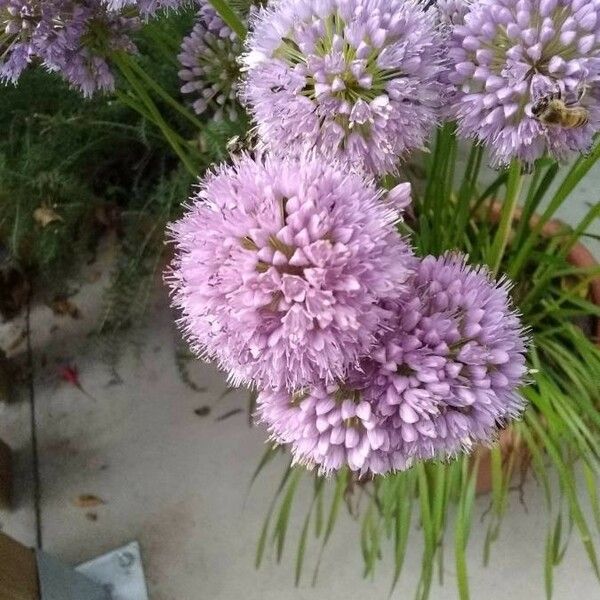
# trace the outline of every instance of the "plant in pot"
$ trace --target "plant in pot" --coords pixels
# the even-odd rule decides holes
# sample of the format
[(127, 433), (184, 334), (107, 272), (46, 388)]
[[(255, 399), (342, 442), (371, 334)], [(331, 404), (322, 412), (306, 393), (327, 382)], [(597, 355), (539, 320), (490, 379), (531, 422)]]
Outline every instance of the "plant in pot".
[[(597, 201), (573, 229), (557, 226), (553, 218), (600, 157), (594, 137), (600, 129), (600, 6), (581, 0), (441, 0), (437, 3), (402, 0), (278, 1), (261, 8), (218, 0), (201, 4), (197, 16), (181, 2), (166, 1), (86, 3), (86, 11), (69, 11), (69, 3), (37, 12), (1, 9), (10, 43), (1, 64), (3, 78), (15, 80), (33, 56), (86, 94), (104, 90), (135, 111), (162, 134), (183, 167), (193, 175), (203, 174), (216, 138), (232, 135), (232, 160), (207, 173), (182, 218), (170, 227), (176, 255), (167, 277), (193, 350), (218, 362), (233, 383), (251, 386), (253, 403), (275, 442), (291, 448), (292, 457), (282, 476), (258, 542), (257, 565), (271, 539), (280, 560), (293, 507), (306, 512), (296, 553), (296, 582), (301, 580), (313, 519), (317, 536), (317, 567), (345, 501), (360, 489), (365, 499), (357, 513), (366, 576), (374, 573), (387, 541), (394, 560), (393, 586), (401, 576), (411, 526), (421, 524), (423, 555), (417, 598), (427, 598), (451, 531), (459, 596), (469, 598), (467, 549), (477, 485), (491, 489), (485, 553), (486, 561), (503, 519), (513, 476), (533, 473), (544, 490), (549, 519), (545, 560), (546, 591), (552, 593), (552, 572), (571, 527), (579, 533), (595, 573), (600, 574), (592, 528), (600, 526), (596, 479), (600, 460), (600, 349), (580, 320), (600, 317), (597, 297), (599, 266), (575, 261), (590, 226), (600, 215)], [(181, 91), (191, 99), (191, 109), (153, 71), (170, 68), (178, 48), (167, 28), (180, 19), (196, 22), (179, 52)], [(314, 478), (309, 506), (296, 507), (294, 500), (301, 478)], [(578, 478), (583, 477), (595, 523), (584, 516)], [(280, 451), (269, 447), (254, 476)], [(496, 170), (490, 182), (481, 169), (490, 162)], [(559, 493), (550, 485), (551, 472), (558, 477)], [(176, 7), (180, 14), (163, 14), (160, 9)], [(235, 98), (241, 97), (251, 120)], [(243, 46), (249, 18), (251, 33)]]

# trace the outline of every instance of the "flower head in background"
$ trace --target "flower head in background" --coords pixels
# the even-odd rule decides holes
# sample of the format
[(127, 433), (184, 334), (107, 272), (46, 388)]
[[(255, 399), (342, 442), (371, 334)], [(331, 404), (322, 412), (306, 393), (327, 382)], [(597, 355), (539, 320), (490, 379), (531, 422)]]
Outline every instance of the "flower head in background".
[(136, 17), (125, 17), (121, 13), (110, 10), (99, 0), (85, 0), (78, 2), (70, 0), (0, 0), (0, 21), (4, 31), (1, 35), (5, 58), (0, 63), (0, 80), (16, 82), (24, 69), (32, 62), (40, 62), (50, 71), (57, 72), (87, 97), (97, 90), (111, 90), (114, 86), (114, 78), (107, 61), (108, 54), (116, 49), (135, 53), (135, 47), (129, 36), (139, 26)]
[(52, 51), (52, 46), (60, 46), (61, 41), (56, 34), (53, 23), (60, 17), (62, 3), (55, 0), (44, 2), (37, 0), (0, 0), (0, 81), (15, 83), (27, 66), (45, 50)]
[[(504, 165), (515, 157), (530, 164), (547, 151), (557, 159), (566, 159), (572, 151), (585, 151), (591, 146), (593, 134), (600, 129), (600, 99), (598, 88), (600, 73), (600, 0), (475, 0), (453, 29), (450, 53), (453, 65), (449, 78), (459, 91), (453, 110), (461, 135), (486, 143), (496, 164)], [(553, 111), (540, 110), (554, 97)], [(581, 118), (573, 119), (573, 108)]]
[(98, 91), (113, 91), (115, 84), (114, 76), (108, 61), (111, 53), (115, 51), (123, 51), (132, 54), (138, 52), (130, 36), (139, 27), (139, 20), (135, 17), (127, 17), (116, 11), (107, 11), (98, 1), (86, 1), (73, 10), (71, 22), (65, 28), (64, 35), (68, 39), (63, 54), (54, 59), (55, 67), (71, 85), (82, 92), (88, 98)]
[(434, 11), (424, 11), (416, 0), (281, 0), (259, 11), (247, 43), (248, 50), (242, 61), (247, 72), (241, 94), (257, 124), (260, 138), (267, 148), (286, 153), (315, 149), (327, 157), (334, 157), (375, 174), (395, 171), (399, 158), (411, 150), (422, 147), (435, 124), (444, 86), (439, 81), (443, 66), (441, 39), (436, 30)]
[(181, 89), (182, 93), (190, 95), (195, 112), (201, 114), (210, 109), (215, 119), (220, 120), (225, 115), (231, 120), (236, 120), (239, 108), (235, 86), (239, 73), (238, 59), (244, 46), (237, 36), (224, 22), (208, 2), (202, 2), (192, 33), (183, 39), (178, 59), (182, 67), (179, 72), (179, 76), (183, 83)]
[(430, 256), (421, 261), (411, 282), (411, 290), (397, 313), (396, 321), (388, 332), (384, 333), (377, 348), (370, 354), (372, 362), (368, 368), (374, 381), (366, 397), (377, 414), (388, 419), (388, 428), (396, 433), (395, 448), (406, 460), (450, 457), (473, 448), (474, 444), (491, 442), (505, 424), (522, 413), (526, 402), (517, 391), (527, 373), (525, 353), (528, 341), (518, 316), (511, 307), (507, 281), (496, 283), (484, 268), (470, 267), (460, 256), (446, 255), (439, 258)]
[(176, 258), (169, 278), (174, 294), (174, 305), (182, 310), (181, 324), (194, 350), (205, 358), (217, 360), (234, 384), (255, 383), (260, 386), (294, 388), (320, 380), (331, 381), (342, 376), (370, 347), (389, 313), (378, 305), (381, 299), (394, 298), (403, 292), (414, 261), (407, 245), (394, 228), (406, 192), (404, 186), (386, 202), (370, 181), (328, 162), (307, 158), (300, 161), (270, 157), (256, 161), (244, 155), (231, 166), (222, 166), (206, 177), (185, 216), (170, 228), (176, 245)]

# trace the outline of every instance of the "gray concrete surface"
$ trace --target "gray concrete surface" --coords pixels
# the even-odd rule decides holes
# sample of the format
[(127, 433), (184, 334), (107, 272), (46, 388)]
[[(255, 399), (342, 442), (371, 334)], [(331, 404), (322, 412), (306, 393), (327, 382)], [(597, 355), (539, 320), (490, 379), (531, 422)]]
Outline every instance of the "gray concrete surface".
[[(84, 285), (73, 301), (81, 308), (82, 318), (56, 317), (46, 306), (35, 306), (31, 315), (31, 342), (35, 366), (34, 399), (40, 463), (42, 544), (45, 550), (75, 564), (137, 538), (141, 543), (152, 600), (355, 600), (387, 598), (392, 570), (390, 561), (384, 557), (374, 581), (363, 581), (357, 524), (343, 514), (324, 557), (317, 586), (313, 588), (307, 579), (298, 589), (293, 586), (293, 556), (304, 511), (296, 511), (283, 564), (278, 566), (271, 552), (258, 572), (253, 567), (255, 547), (265, 514), (283, 468), (282, 460), (269, 465), (246, 499), (250, 477), (264, 449), (264, 432), (249, 428), (244, 411), (220, 422), (215, 418), (235, 408), (247, 406), (245, 392), (234, 392), (219, 399), (225, 389), (223, 376), (211, 367), (197, 362), (190, 365), (190, 376), (204, 391), (193, 391), (182, 381), (175, 362), (174, 348), (178, 341), (164, 291), (158, 287), (147, 326), (136, 344), (129, 344), (118, 369), (118, 379), (101, 359), (99, 349), (86, 335), (97, 321), (106, 270), (95, 264), (87, 275), (93, 281), (98, 268), (101, 279)], [(470, 547), (472, 598), (476, 600), (543, 599), (543, 547), (548, 523), (539, 487), (532, 481), (526, 486), (525, 507), (514, 496), (489, 567), (480, 566), (485, 527), (479, 522), (489, 500), (478, 498)], [(29, 423), (32, 400), (24, 389), (22, 402), (0, 406), (0, 436), (10, 443), (17, 453), (17, 508), (13, 513), (0, 512), (2, 530), (28, 544), (35, 544), (36, 525)], [(560, 600), (600, 598), (600, 589), (576, 534), (561, 566), (556, 570), (555, 599)], [(394, 598), (413, 598), (421, 551), (420, 533), (416, 527), (411, 534), (405, 571)], [(24, 319), (0, 327), (0, 339), (15, 354), (23, 354), (26, 344), (22, 337)], [(447, 551), (444, 588), (434, 585), (432, 600), (457, 599), (450, 541)], [(598, 176), (582, 185), (579, 197), (562, 212), (572, 222), (597, 190)], [(69, 363), (77, 365), (85, 393), (57, 378), (59, 367)], [(91, 509), (76, 506), (80, 495), (96, 495), (104, 503)], [(317, 546), (307, 553), (307, 572), (313, 569)], [(193, 412), (203, 406), (211, 406), (210, 414), (201, 418)], [(297, 506), (307, 497), (307, 490), (301, 490)]]

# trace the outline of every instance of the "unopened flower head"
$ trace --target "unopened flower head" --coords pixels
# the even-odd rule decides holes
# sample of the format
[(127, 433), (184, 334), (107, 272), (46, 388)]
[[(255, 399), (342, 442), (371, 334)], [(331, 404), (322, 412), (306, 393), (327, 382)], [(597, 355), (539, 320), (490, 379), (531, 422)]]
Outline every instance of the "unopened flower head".
[(600, 71), (600, 0), (475, 0), (453, 29), (450, 56), (453, 64), (449, 78), (459, 91), (453, 110), (461, 135), (486, 143), (496, 164), (504, 165), (515, 157), (529, 164), (548, 151), (554, 158), (565, 159), (574, 151), (585, 151), (591, 146), (593, 134), (600, 129), (600, 97), (598, 90)]
[(179, 72), (179, 76), (183, 83), (181, 91), (191, 97), (194, 110), (199, 114), (209, 110), (216, 119), (220, 120), (225, 115), (231, 120), (235, 120), (239, 110), (236, 88), (239, 72), (238, 59), (244, 46), (236, 34), (226, 25), (208, 2), (204, 2), (199, 10), (196, 22), (191, 33), (184, 38), (178, 58), (182, 67)]
[(338, 158), (377, 174), (394, 171), (400, 158), (413, 149), (422, 147), (437, 120), (437, 112), (444, 87), (439, 80), (442, 70), (442, 44), (436, 30), (434, 11), (424, 11), (416, 0), (278, 0), (271, 6), (258, 12), (243, 65), (247, 72), (241, 95), (257, 123), (260, 137), (269, 149), (286, 153), (314, 148), (325, 156)]
[(231, 166), (222, 166), (206, 177), (183, 218), (170, 228), (176, 245), (176, 258), (170, 279), (174, 294), (174, 304), (182, 310), (181, 325), (199, 355), (215, 360), (228, 372), (234, 384), (255, 383), (260, 386), (296, 388), (322, 379), (327, 382), (343, 376), (347, 368), (368, 351), (389, 313), (378, 305), (380, 299), (393, 298), (403, 291), (414, 261), (407, 245), (394, 229), (399, 205), (406, 194), (404, 188), (384, 199), (370, 181), (328, 162), (307, 158), (300, 161), (273, 157), (255, 160), (243, 155)]

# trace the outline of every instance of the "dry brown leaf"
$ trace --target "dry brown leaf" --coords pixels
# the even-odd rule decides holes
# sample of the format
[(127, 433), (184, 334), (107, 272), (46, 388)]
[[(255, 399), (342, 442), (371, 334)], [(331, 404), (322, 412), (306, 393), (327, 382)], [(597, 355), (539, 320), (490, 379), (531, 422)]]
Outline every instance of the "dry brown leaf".
[(74, 505), (79, 508), (94, 508), (106, 504), (103, 500), (97, 496), (92, 494), (80, 494), (73, 502)]
[(72, 302), (68, 298), (61, 297), (57, 298), (52, 302), (51, 307), (55, 315), (62, 316), (69, 316), (74, 319), (78, 319), (81, 315), (79, 308)]
[(50, 207), (42, 206), (35, 209), (33, 213), (33, 217), (36, 223), (40, 224), (43, 228), (47, 227), (51, 223), (59, 221), (63, 221), (63, 218), (53, 209)]

